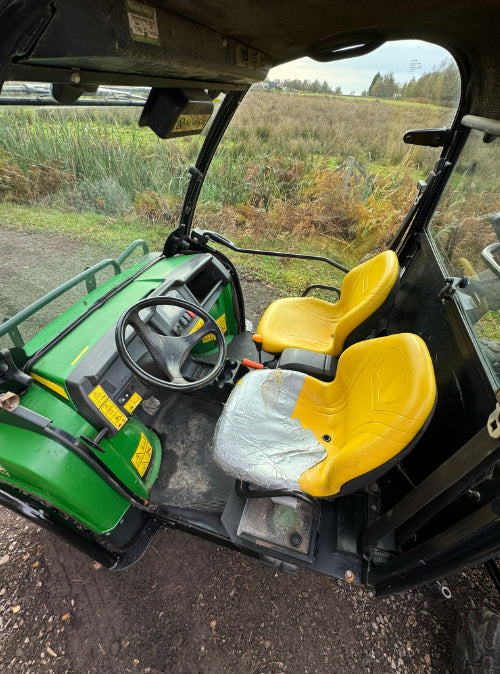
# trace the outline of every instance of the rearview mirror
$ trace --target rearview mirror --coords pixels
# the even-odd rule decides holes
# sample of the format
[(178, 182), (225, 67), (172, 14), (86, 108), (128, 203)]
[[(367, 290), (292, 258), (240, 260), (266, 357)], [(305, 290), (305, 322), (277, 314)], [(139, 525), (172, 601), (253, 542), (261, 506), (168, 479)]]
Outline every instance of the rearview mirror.
[(190, 90), (152, 88), (139, 121), (139, 126), (149, 126), (161, 139), (200, 134), (203, 130), (213, 113), (214, 103), (205, 91), (196, 89)]

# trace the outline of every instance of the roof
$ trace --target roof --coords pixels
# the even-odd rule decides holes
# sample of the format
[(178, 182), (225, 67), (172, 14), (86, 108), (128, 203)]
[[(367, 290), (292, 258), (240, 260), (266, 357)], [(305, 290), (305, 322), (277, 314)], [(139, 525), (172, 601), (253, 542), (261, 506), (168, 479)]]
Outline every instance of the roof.
[[(471, 104), (467, 112), (500, 118), (500, 48), (498, 36), (500, 21), (500, 3), (496, 0), (456, 0), (452, 3), (434, 0), (287, 0), (280, 2), (265, 0), (222, 0), (196, 3), (191, 0), (13, 0), (0, 0), (0, 18), (3, 5), (23, 5), (25, 14), (30, 15), (44, 7), (46, 25), (42, 34), (22, 53), (12, 72), (16, 77), (29, 74), (23, 66), (29, 66), (33, 79), (68, 78), (67, 69), (81, 69), (81, 81), (89, 83), (134, 83), (134, 77), (158, 78), (156, 84), (167, 86), (179, 80), (188, 81), (194, 86), (233, 88), (264, 79), (270, 67), (306, 55), (322, 60), (328, 60), (346, 55), (333, 50), (363, 44), (368, 48), (386, 41), (413, 38), (436, 43), (448, 49), (456, 59), (468, 84)], [(38, 77), (30, 67), (37, 66)]]

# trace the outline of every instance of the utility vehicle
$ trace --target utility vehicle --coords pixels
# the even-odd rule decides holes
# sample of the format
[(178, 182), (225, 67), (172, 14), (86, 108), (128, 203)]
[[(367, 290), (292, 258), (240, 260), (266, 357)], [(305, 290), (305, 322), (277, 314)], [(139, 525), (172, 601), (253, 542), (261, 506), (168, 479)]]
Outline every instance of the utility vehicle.
[[(424, 0), (337, 3), (327, 2), (251, 2), (188, 3), (181, 0), (1, 0), (0, 5), (0, 82), (42, 82), (51, 84), (52, 98), (29, 104), (76, 105), (100, 85), (151, 87), (139, 120), (163, 139), (202, 131), (218, 96), (222, 101), (193, 168), (177, 228), (167, 233), (163, 251), (153, 253), (138, 241), (119, 258), (102, 261), (2, 323), (0, 336), (11, 344), (0, 351), (0, 503), (57, 533), (111, 570), (125, 569), (138, 560), (158, 531), (172, 526), (240, 550), (288, 572), (301, 567), (372, 587), (382, 596), (433, 581), (463, 567), (486, 562), (497, 588), (500, 583), (494, 559), (500, 552), (500, 199), (498, 191), (500, 116), (500, 6), (491, 0), (457, 0), (451, 6)], [(249, 329), (241, 286), (230, 252), (239, 249), (222, 234), (195, 226), (196, 203), (218, 143), (251, 84), (263, 80), (271, 67), (305, 55), (322, 62), (361, 56), (388, 41), (407, 38), (423, 39), (446, 47), (459, 65), (463, 92), (455, 119), (449, 128), (409, 130), (405, 142), (442, 148), (439, 160), (415, 193), (415, 200), (388, 249), (351, 270), (323, 255), (317, 262), (345, 272), (339, 299), (320, 300), (312, 294), (275, 301), (265, 312), (256, 330)], [(27, 341), (23, 336), (23, 321), (82, 281), (89, 293)], [(258, 244), (244, 254), (314, 259), (305, 253), (260, 251)], [(114, 268), (114, 278), (96, 287), (95, 274), (105, 266)], [(144, 253), (139, 262), (124, 270), (123, 262), (138, 245)]]

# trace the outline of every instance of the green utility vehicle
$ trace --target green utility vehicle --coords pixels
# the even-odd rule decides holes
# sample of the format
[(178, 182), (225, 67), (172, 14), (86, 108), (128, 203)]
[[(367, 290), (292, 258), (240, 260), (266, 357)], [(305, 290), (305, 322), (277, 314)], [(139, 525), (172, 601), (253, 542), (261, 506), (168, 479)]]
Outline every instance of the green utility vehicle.
[[(136, 241), (117, 259), (107, 259), (74, 277), (0, 325), (0, 503), (53, 531), (111, 570), (126, 569), (140, 558), (158, 531), (173, 526), (259, 558), (289, 573), (301, 568), (372, 586), (379, 595), (438, 580), (462, 567), (485, 563), (498, 589), (500, 576), (493, 559), (500, 554), (500, 5), (489, 0), (459, 0), (447, 6), (430, 2), (189, 3), (183, 0), (0, 0), (0, 85), (23, 81), (51, 84), (51, 97), (28, 98), (3, 94), (2, 105), (73, 106), (102, 104), (96, 87), (147, 87), (139, 124), (149, 127), (162, 139), (205, 132), (175, 231), (166, 231), (163, 251), (150, 252), (145, 241)], [(404, 141), (440, 149), (440, 154), (388, 248), (350, 270), (328, 257), (295, 250), (293, 241), (281, 252), (235, 246), (226, 236), (196, 225), (195, 207), (220, 139), (252, 83), (264, 80), (270, 67), (304, 56), (324, 62), (365, 55), (386, 42), (413, 37), (442, 45), (453, 55), (460, 69), (462, 92), (454, 122), (448, 128), (409, 130)], [(245, 299), (231, 253), (311, 260), (345, 275), (340, 289), (313, 284), (301, 297), (279, 299), (267, 308), (254, 331), (245, 317)], [(23, 323), (76, 286), (86, 284), (86, 294), (30, 338), (23, 337)], [(332, 302), (314, 296), (315, 285), (333, 294)], [(96, 274), (108, 268), (110, 280), (96, 284)]]

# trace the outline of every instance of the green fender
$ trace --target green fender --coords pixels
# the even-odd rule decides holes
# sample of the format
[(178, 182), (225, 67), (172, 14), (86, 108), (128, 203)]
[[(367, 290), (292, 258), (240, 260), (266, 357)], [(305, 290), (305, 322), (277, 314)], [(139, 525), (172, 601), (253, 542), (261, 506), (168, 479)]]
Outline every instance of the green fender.
[[(56, 508), (95, 533), (104, 533), (114, 528), (131, 505), (75, 453), (37, 429), (6, 411), (0, 410), (0, 482), (6, 482)], [(112, 439), (99, 443), (106, 453), (94, 452), (128, 488), (142, 498), (147, 498), (150, 488), (157, 476), (161, 460), (161, 449), (159, 440), (155, 434), (134, 419), (129, 419), (123, 428)], [(55, 427), (62, 428), (74, 437), (94, 437), (97, 431), (83, 418), (54, 394), (35, 383), (21, 398), (21, 405), (50, 419)], [(132, 459), (144, 437), (152, 448), (152, 458), (143, 479), (132, 463)]]

